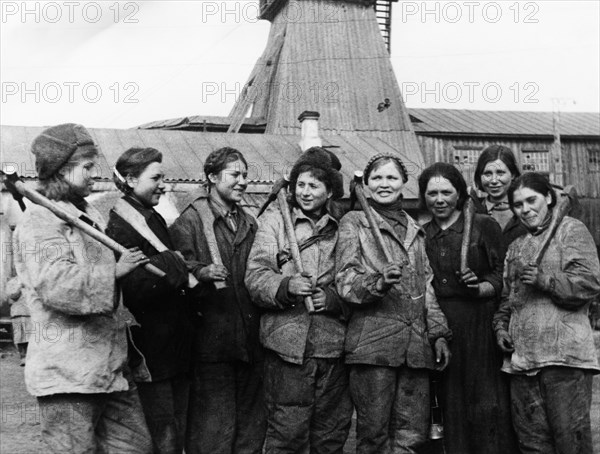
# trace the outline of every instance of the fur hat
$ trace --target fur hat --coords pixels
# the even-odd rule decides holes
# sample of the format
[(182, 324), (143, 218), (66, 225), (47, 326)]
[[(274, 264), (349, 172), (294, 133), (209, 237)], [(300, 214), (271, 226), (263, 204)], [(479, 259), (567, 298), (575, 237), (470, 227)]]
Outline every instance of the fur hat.
[(325, 171), (328, 180), (326, 183), (332, 191), (332, 199), (338, 199), (342, 197), (344, 193), (343, 180), (343, 176), (341, 172), (341, 164), (337, 156), (330, 151), (321, 147), (311, 147), (303, 153), (294, 164), (290, 174), (290, 193), (294, 194), (297, 180), (302, 166), (309, 166)]
[(69, 123), (51, 127), (45, 130), (35, 138), (30, 149), (36, 158), (36, 169), (40, 180), (51, 178), (63, 165), (67, 163), (76, 150), (81, 147), (88, 147), (97, 150), (92, 137), (84, 126), (76, 124)]

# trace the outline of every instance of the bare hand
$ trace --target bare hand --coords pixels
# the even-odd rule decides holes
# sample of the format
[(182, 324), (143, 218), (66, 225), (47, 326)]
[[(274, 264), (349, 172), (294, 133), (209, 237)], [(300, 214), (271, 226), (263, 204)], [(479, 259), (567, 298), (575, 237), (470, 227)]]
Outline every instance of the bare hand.
[(534, 286), (540, 286), (540, 274), (541, 274), (537, 265), (533, 263), (530, 263), (523, 268), (521, 275), (521, 281), (526, 284)]
[(460, 282), (467, 286), (470, 289), (475, 290), (479, 290), (479, 280), (477, 276), (471, 269), (467, 268), (466, 270), (462, 272), (458, 271), (456, 272), (458, 276)]
[(326, 310), (326, 295), (325, 291), (321, 288), (317, 288), (313, 291), (312, 295), (314, 310), (315, 308), (314, 312), (322, 312)]
[(312, 295), (313, 291), (313, 285), (312, 276), (308, 273), (298, 273), (293, 275), (288, 282), (288, 291), (291, 295), (300, 296), (308, 296)]
[(511, 337), (506, 330), (499, 330), (496, 332), (497, 344), (504, 353), (512, 353), (514, 350), (514, 345)]
[(198, 279), (203, 282), (224, 281), (226, 280), (229, 274), (228, 270), (222, 265), (211, 264), (202, 268), (198, 274)]
[(436, 361), (435, 370), (441, 371), (445, 369), (448, 365), (452, 356), (447, 342), (445, 338), (438, 338), (435, 343), (434, 348), (436, 357)]
[(394, 285), (400, 282), (402, 275), (402, 268), (398, 264), (390, 263), (385, 265), (381, 271), (382, 275), (378, 281), (376, 287), (378, 291), (384, 291), (388, 289)]
[(117, 279), (118, 279), (128, 274), (136, 268), (142, 265), (149, 263), (149, 260), (139, 248), (140, 247), (136, 247), (129, 249), (123, 253), (117, 262), (116, 266), (115, 275)]

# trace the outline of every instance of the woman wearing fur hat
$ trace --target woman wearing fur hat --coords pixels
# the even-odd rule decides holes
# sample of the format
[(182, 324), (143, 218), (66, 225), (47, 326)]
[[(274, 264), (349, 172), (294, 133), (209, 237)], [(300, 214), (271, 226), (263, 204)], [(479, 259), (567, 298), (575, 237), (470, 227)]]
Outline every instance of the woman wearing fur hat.
[[(255, 304), (266, 310), (261, 317), (260, 340), (266, 350), (265, 367), (265, 391), (267, 406), (267, 433), (265, 445), (265, 453), (343, 452), (351, 421), (352, 407), (349, 395), (347, 371), (342, 359), (346, 326), (345, 319), (346, 312), (334, 286), (335, 245), (338, 237), (338, 222), (331, 214), (329, 201), (343, 196), (343, 184), (339, 160), (324, 148), (314, 147), (303, 153), (293, 166), (290, 177), (291, 216), (305, 272), (298, 273), (291, 258), (282, 215), (279, 210), (269, 210), (260, 224), (248, 261), (246, 283)], [(303, 301), (305, 296), (312, 296), (316, 312), (309, 314)]]
[[(25, 374), (27, 390), (37, 398), (41, 413), (42, 435), (51, 453), (109, 452), (148, 453), (153, 449), (135, 385), (127, 367), (127, 325), (135, 321), (124, 307), (115, 281), (149, 261), (140, 250), (132, 249), (117, 262), (112, 251), (79, 229), (58, 218), (47, 208), (33, 204), (28, 208), (15, 232), (15, 241), (21, 246), (15, 257), (15, 266), (19, 279), (33, 296), (29, 304), (34, 333), (30, 338)], [(40, 181), (40, 191), (63, 209), (102, 231), (104, 223), (101, 215), (84, 200), (92, 190), (94, 169), (98, 161), (98, 152), (88, 131), (82, 125), (64, 124), (44, 130), (33, 142), (32, 151), (36, 157), (36, 167)]]
[[(114, 179), (116, 185), (125, 195), (110, 212), (107, 234), (125, 247), (139, 247), (151, 262), (166, 273), (166, 278), (159, 278), (144, 269), (136, 269), (120, 280), (125, 305), (133, 314), (140, 325), (132, 328), (133, 339), (145, 358), (150, 374), (137, 384), (156, 454), (181, 453), (183, 448), (188, 406), (189, 376), (194, 313), (185, 292), (188, 282), (188, 271), (181, 254), (175, 252), (165, 220), (154, 209), (165, 190), (161, 152), (153, 148), (130, 148), (121, 155), (115, 164)], [(157, 241), (170, 249), (160, 252), (156, 249)], [(141, 223), (142, 229), (134, 227), (136, 219)]]
[(443, 370), (449, 362), (450, 355), (447, 343), (451, 335), (446, 319), (437, 302), (432, 285), (432, 273), (425, 250), (424, 232), (412, 218), (401, 208), (401, 191), (408, 178), (405, 166), (396, 155), (377, 155), (368, 162), (364, 172), (364, 181), (372, 195), (369, 202), (386, 247), (393, 258), (393, 263), (388, 263), (370, 228), (364, 212), (352, 211), (341, 219), (336, 258), (338, 294), (353, 308), (345, 344), (345, 362), (350, 365), (350, 390), (357, 413), (357, 452), (362, 454), (399, 453), (413, 453), (425, 442), (429, 425), (429, 373), (431, 369)]
[[(181, 252), (192, 267), (191, 271), (200, 282), (194, 293), (196, 307), (201, 316), (196, 319), (196, 332), (193, 343), (193, 373), (185, 451), (189, 454), (201, 453), (222, 454), (241, 453), (258, 454), (262, 452), (265, 429), (263, 390), (263, 353), (258, 338), (260, 311), (252, 303), (244, 281), (247, 259), (257, 228), (255, 219), (244, 210), (240, 204), (248, 183), (246, 161), (240, 150), (224, 147), (210, 153), (204, 164), (204, 171), (209, 183), (209, 196), (198, 198), (189, 205), (171, 227), (171, 233), (175, 247)], [(214, 259), (210, 251), (211, 246), (215, 248), (221, 263)], [(217, 283), (226, 283), (225, 288), (217, 288)]]

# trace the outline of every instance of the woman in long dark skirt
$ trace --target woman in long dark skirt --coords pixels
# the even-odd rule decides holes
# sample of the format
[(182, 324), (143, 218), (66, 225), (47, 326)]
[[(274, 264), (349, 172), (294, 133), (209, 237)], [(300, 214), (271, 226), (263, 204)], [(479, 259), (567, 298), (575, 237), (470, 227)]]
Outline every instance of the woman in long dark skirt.
[(446, 316), (453, 335), (451, 343), (452, 361), (443, 374), (442, 387), (446, 451), (450, 454), (504, 454), (517, 452), (511, 425), (508, 386), (501, 374), (502, 354), (495, 342), (492, 321), (502, 286), (503, 261), (505, 253), (499, 225), (490, 216), (475, 214), (468, 252), (468, 270), (460, 273), (460, 253), (465, 220), (461, 210), (467, 198), (466, 183), (458, 170), (450, 164), (436, 163), (425, 170), (419, 179), (420, 199), (434, 217), (425, 227), (427, 254), (434, 274), (433, 285), (440, 306)]

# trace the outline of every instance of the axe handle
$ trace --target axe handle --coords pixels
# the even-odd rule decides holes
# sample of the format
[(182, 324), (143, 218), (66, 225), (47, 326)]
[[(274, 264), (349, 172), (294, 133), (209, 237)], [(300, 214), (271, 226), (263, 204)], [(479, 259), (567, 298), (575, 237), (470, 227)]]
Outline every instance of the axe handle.
[[(301, 257), (289, 208), (286, 198), (286, 189), (284, 188), (277, 193), (277, 198), (280, 210), (283, 218), (286, 235), (290, 245), (290, 250), (296, 269), (299, 273), (303, 273), (304, 269)], [(304, 301), (306, 309), (310, 313), (314, 313), (314, 304), (311, 296), (305, 296)]]
[(546, 235), (538, 251), (532, 260), (532, 262), (539, 266), (548, 248), (550, 243), (554, 237), (559, 226), (566, 215), (568, 215), (570, 208), (570, 204), (569, 197), (576, 197), (576, 192), (573, 186), (566, 186), (563, 194), (559, 193), (556, 194), (557, 200), (556, 206), (554, 208), (551, 222)]
[[(58, 217), (69, 224), (78, 228), (110, 249), (121, 254), (125, 253), (129, 250), (106, 235), (70, 213), (69, 213), (53, 202), (35, 190), (27, 188), (22, 181), (16, 181), (15, 186), (21, 195), (35, 203), (48, 209)], [(154, 265), (148, 263), (143, 266), (146, 270), (160, 277), (167, 276), (164, 272)]]
[(376, 242), (380, 250), (384, 254), (385, 258), (388, 263), (393, 263), (393, 257), (385, 243), (377, 222), (375, 219), (372, 209), (366, 198), (362, 184), (357, 183), (354, 188), (357, 200), (358, 200), (365, 215)]
[[(214, 231), (214, 224), (215, 220), (210, 205), (209, 207), (208, 199), (201, 199), (200, 205), (200, 209), (198, 212), (202, 222), (203, 232), (207, 242), (210, 257), (213, 264), (224, 266), (221, 257), (218, 247), (218, 243)], [(221, 290), (227, 288), (227, 285), (225, 281), (212, 281), (217, 290)]]
[(460, 270), (463, 274), (468, 268), (468, 253), (471, 236), (473, 222), (474, 216), (474, 203), (472, 198), (468, 196), (463, 209), (464, 223), (461, 246), (460, 255)]
[[(113, 208), (113, 211), (120, 216), (145, 239), (159, 252), (163, 252), (169, 250), (160, 240), (149, 227), (142, 215), (129, 204), (123, 200), (121, 198)], [(198, 281), (192, 273), (188, 273), (188, 288), (193, 288), (199, 284)]]

